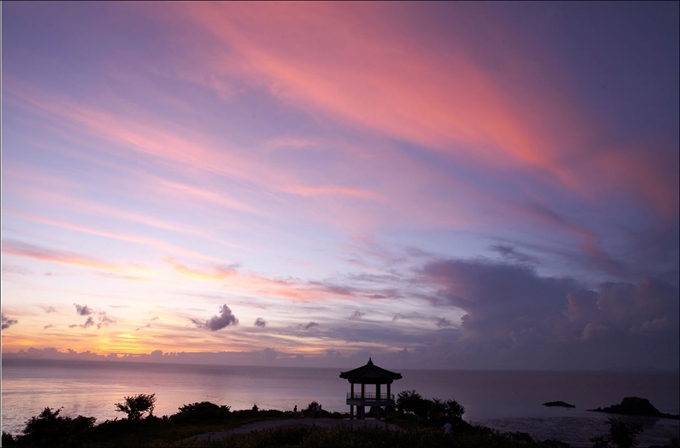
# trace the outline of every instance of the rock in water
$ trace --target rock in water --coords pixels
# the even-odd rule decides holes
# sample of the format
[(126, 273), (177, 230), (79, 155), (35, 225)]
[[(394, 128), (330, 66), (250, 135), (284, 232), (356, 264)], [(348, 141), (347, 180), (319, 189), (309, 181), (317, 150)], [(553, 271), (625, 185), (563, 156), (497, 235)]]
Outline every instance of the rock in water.
[(552, 407), (558, 407), (575, 408), (575, 405), (570, 404), (562, 401), (551, 401), (553, 402), (549, 402), (543, 403), (543, 406)]

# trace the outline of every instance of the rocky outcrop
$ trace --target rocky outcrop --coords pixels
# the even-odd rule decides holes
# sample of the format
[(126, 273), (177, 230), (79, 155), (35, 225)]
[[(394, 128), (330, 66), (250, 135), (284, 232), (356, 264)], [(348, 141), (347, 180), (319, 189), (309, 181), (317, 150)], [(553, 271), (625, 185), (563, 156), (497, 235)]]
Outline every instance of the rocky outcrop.
[(543, 406), (552, 407), (560, 407), (571, 408), (575, 408), (575, 405), (570, 404), (562, 401), (553, 401), (549, 402), (543, 403)]
[(618, 414), (623, 414), (639, 416), (649, 416), (679, 419), (680, 416), (662, 413), (651, 404), (648, 399), (636, 397), (627, 397), (619, 404), (603, 408), (591, 409), (588, 411)]

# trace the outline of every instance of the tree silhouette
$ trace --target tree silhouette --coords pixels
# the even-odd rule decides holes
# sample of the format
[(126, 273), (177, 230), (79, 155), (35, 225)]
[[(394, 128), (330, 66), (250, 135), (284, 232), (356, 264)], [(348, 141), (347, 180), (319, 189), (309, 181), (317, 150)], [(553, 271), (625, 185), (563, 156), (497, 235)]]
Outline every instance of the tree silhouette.
[(126, 413), (128, 420), (140, 420), (145, 412), (148, 412), (148, 415), (151, 416), (155, 407), (155, 400), (156, 402), (155, 394), (140, 394), (136, 396), (125, 397), (125, 403), (116, 403), (116, 411)]
[(606, 422), (610, 427), (608, 435), (594, 437), (589, 440), (593, 443), (593, 448), (633, 448), (637, 447), (639, 443), (637, 437), (642, 431), (642, 426), (636, 423), (616, 418), (609, 418)]

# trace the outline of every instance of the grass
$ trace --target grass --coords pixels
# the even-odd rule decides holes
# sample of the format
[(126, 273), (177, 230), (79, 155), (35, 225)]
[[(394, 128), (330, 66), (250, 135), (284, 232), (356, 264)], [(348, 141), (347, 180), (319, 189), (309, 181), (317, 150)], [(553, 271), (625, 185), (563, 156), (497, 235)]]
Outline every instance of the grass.
[[(216, 418), (215, 414), (183, 416), (179, 413), (168, 417), (149, 417), (138, 420), (114, 420), (74, 430), (73, 421), (48, 413), (50, 418), (37, 418), (40, 424), (32, 426), (32, 431), (16, 438), (3, 437), (3, 446), (66, 448), (114, 448), (130, 446), (154, 448), (216, 448), (220, 447), (239, 448), (274, 447), (373, 448), (426, 448), (451, 447), (455, 448), (478, 447), (564, 447), (569, 446), (560, 442), (534, 442), (527, 434), (503, 434), (487, 428), (470, 425), (461, 420), (454, 427), (453, 434), (445, 435), (439, 428), (425, 427), (413, 416), (393, 414), (389, 419), (394, 423), (401, 424), (403, 429), (391, 431), (381, 427), (340, 427), (328, 428), (301, 426), (256, 431), (246, 434), (233, 434), (222, 439), (213, 441), (187, 440), (194, 435), (236, 428), (252, 422), (267, 420), (290, 419), (291, 415), (284, 412), (272, 410), (259, 412), (247, 411), (228, 412)], [(333, 414), (325, 413), (324, 417), (342, 418), (344, 414)]]

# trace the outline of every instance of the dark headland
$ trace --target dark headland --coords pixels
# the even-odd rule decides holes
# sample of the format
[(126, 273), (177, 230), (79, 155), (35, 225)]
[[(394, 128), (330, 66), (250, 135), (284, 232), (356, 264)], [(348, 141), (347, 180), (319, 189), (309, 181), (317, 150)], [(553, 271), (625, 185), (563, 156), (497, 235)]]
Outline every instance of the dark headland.
[(648, 399), (636, 397), (625, 397), (621, 403), (602, 408), (590, 409), (587, 411), (600, 412), (614, 414), (620, 414), (640, 416), (647, 416), (674, 419), (680, 419), (680, 415), (676, 414), (668, 414), (660, 412), (656, 407), (652, 405)]

